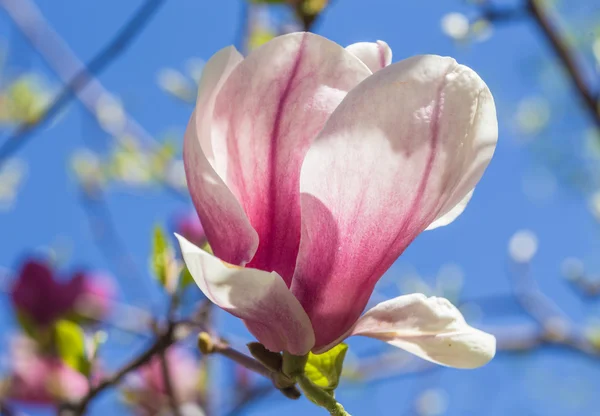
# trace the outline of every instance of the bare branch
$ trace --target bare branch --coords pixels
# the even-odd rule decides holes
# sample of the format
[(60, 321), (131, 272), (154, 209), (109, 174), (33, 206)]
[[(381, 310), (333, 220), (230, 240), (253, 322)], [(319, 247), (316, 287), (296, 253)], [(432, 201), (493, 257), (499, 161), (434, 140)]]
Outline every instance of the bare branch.
[[(33, 45), (51, 65), (59, 75), (66, 83), (65, 87), (34, 122), (22, 124), (0, 147), (0, 165), (26, 143), (37, 129), (42, 126), (58, 113), (70, 102), (74, 95), (82, 96), (81, 91), (92, 82), (96, 99), (91, 98), (91, 93), (82, 99), (88, 108), (95, 112), (97, 99), (101, 97), (104, 89), (93, 77), (105, 69), (127, 49), (157, 11), (164, 0), (148, 0), (136, 11), (132, 17), (106, 46), (86, 65), (81, 64), (51, 27), (47, 24), (39, 11), (30, 0), (0, 0), (0, 4)], [(136, 124), (132, 124), (129, 128), (142, 131)], [(54, 53), (58, 53), (56, 57), (52, 57)]]
[(79, 416), (84, 415), (89, 405), (94, 398), (107, 389), (120, 383), (126, 375), (136, 370), (149, 362), (155, 356), (163, 352), (176, 341), (173, 335), (177, 325), (169, 325), (163, 334), (158, 337), (150, 346), (139, 355), (111, 376), (105, 378), (91, 389), (79, 402), (73, 403), (66, 403), (61, 406), (61, 410), (68, 410)]
[(579, 68), (576, 56), (570, 49), (564, 38), (550, 18), (549, 13), (539, 0), (527, 0), (527, 6), (533, 19), (539, 28), (561, 62), (567, 70), (574, 87), (597, 127), (600, 127), (600, 114), (598, 106), (599, 97), (597, 93), (593, 93), (591, 89), (587, 84)]
[(166, 393), (169, 400), (169, 404), (173, 413), (173, 416), (181, 416), (181, 414), (178, 403), (173, 386), (171, 378), (171, 374), (169, 370), (169, 365), (167, 359), (166, 351), (162, 350), (159, 355), (160, 356), (161, 370)]

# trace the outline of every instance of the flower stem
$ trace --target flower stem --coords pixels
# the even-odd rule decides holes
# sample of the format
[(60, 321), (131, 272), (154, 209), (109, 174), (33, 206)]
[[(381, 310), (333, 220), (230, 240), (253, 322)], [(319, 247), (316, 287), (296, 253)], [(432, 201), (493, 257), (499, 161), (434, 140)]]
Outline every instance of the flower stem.
[(337, 402), (333, 396), (311, 382), (306, 375), (302, 374), (297, 377), (298, 384), (307, 397), (316, 404), (324, 408), (333, 416), (351, 416), (344, 408), (341, 404)]

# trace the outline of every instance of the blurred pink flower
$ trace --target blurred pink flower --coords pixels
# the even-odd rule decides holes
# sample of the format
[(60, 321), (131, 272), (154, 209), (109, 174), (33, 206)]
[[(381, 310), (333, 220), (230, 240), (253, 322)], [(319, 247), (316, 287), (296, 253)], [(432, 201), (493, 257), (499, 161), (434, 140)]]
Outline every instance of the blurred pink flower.
[(188, 213), (176, 216), (175, 221), (175, 229), (177, 233), (185, 237), (187, 240), (200, 247), (204, 245), (207, 241), (205, 233), (197, 214), (193, 211)]
[(352, 334), (378, 338), (430, 361), (455, 367), (470, 368), (486, 364), (495, 354), (495, 338), (468, 325), (459, 311), (445, 299), (430, 298), (417, 294), (402, 296), (380, 304), (361, 316), (378, 280), (406, 248), (423, 231), (448, 224), (462, 213), (494, 152), (498, 135), (495, 105), (488, 87), (474, 71), (445, 56), (415, 56), (391, 65), (392, 51), (385, 42), (361, 42), (345, 48), (313, 33), (293, 33), (275, 38), (244, 57), (232, 46), (219, 51), (205, 65), (195, 108), (185, 132), (183, 158), (189, 191), (215, 256), (178, 236), (187, 267), (205, 296), (223, 309), (242, 319), (250, 331), (271, 351), (285, 351), (297, 355), (324, 352)]
[[(162, 409), (167, 408), (169, 403), (166, 386), (163, 375), (161, 360), (160, 356), (155, 356), (150, 362), (139, 370), (130, 381), (125, 389), (127, 398), (135, 405), (140, 415), (158, 415)], [(166, 358), (173, 390), (176, 400), (179, 405), (196, 402), (200, 394), (200, 369), (198, 361), (184, 350), (176, 347), (171, 347), (167, 352)]]
[(11, 370), (8, 380), (7, 398), (14, 400), (35, 404), (48, 405), (67, 400), (75, 400), (86, 394), (88, 390), (88, 381), (83, 375), (66, 365), (57, 357), (39, 355), (35, 349), (35, 345), (28, 339), (20, 337), (13, 341), (11, 351)]
[(114, 287), (107, 276), (84, 273), (76, 273), (72, 279), (67, 281), (59, 281), (50, 267), (46, 264), (36, 260), (29, 260), (23, 266), (12, 288), (11, 295), (13, 305), (18, 313), (25, 317), (30, 323), (42, 327), (49, 326), (57, 320), (64, 318), (73, 313), (77, 314), (80, 309), (86, 317), (100, 319), (109, 312), (109, 297), (114, 296)]
[(12, 289), (12, 302), (18, 312), (25, 315), (35, 324), (42, 326), (46, 326), (63, 317), (73, 310), (75, 302), (84, 289), (84, 280), (82, 275), (66, 282), (60, 282), (56, 280), (53, 272), (47, 264), (32, 259), (24, 265)]
[(75, 278), (81, 275), (84, 282), (83, 289), (75, 303), (75, 312), (82, 317), (100, 320), (106, 317), (111, 312), (112, 300), (116, 295), (116, 288), (112, 276), (98, 272), (87, 272), (85, 273), (78, 273)]

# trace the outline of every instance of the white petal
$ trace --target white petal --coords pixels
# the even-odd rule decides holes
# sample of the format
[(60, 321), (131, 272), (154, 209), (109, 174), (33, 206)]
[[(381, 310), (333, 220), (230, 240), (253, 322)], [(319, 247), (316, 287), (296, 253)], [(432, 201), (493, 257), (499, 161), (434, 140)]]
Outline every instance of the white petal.
[(458, 309), (446, 299), (434, 297), (428, 298), (421, 294), (412, 294), (395, 298), (381, 303), (368, 311), (361, 317), (350, 335), (361, 335), (380, 339), (429, 361), (451, 367), (470, 369), (485, 365), (495, 356), (496, 342), (494, 336), (469, 326)]
[(310, 320), (300, 304), (277, 273), (237, 266), (226, 263), (195, 246), (184, 238), (176, 234), (179, 241), (185, 262), (196, 283), (208, 299), (223, 309), (244, 320), (251, 333), (270, 351), (287, 351), (296, 355), (306, 354), (314, 345), (314, 335)]
[(474, 191), (472, 190), (456, 205), (443, 215), (439, 217), (435, 220), (428, 226), (426, 230), (432, 230), (439, 227), (447, 225), (451, 223), (462, 214), (472, 197)]
[(357, 57), (366, 64), (373, 73), (391, 64), (392, 57), (392, 53), (391, 49), (386, 42), (380, 40), (376, 42), (360, 42), (349, 45), (346, 49)]

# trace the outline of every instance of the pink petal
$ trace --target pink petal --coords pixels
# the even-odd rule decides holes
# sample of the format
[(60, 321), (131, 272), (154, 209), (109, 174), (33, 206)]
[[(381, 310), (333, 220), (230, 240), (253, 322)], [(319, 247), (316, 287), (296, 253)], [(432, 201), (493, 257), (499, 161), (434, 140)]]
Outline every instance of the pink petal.
[[(172, 347), (167, 350), (166, 357), (173, 390), (178, 402), (183, 403), (194, 400), (198, 395), (198, 385), (200, 374), (199, 362), (185, 350), (177, 347)], [(163, 375), (161, 357), (155, 356), (150, 362), (139, 370), (142, 382), (137, 389), (137, 394), (156, 399), (163, 400), (167, 392)]]
[(446, 299), (434, 297), (428, 298), (421, 294), (412, 294), (395, 298), (381, 303), (368, 311), (360, 318), (350, 335), (361, 335), (382, 340), (429, 361), (447, 366), (468, 369), (483, 366), (494, 357), (496, 349), (496, 340), (493, 336), (468, 325), (459, 310)]
[(310, 320), (300, 304), (290, 291), (281, 277), (275, 272), (267, 272), (255, 269), (241, 267), (228, 264), (200, 249), (177, 234), (184, 260), (191, 274), (202, 291), (211, 301), (223, 309), (244, 320), (251, 333), (268, 349), (275, 352), (286, 351), (298, 355), (306, 354), (314, 345), (314, 335)]
[(313, 322), (318, 348), (329, 344), (347, 331), (356, 321), (365, 307), (376, 282), (419, 233), (463, 199), (475, 186), (492, 157), (497, 139), (497, 123), (494, 103), (488, 88), (475, 72), (456, 63), (453, 59), (436, 56), (419, 56), (393, 64), (374, 74), (350, 92), (333, 114), (307, 154), (301, 173), (302, 213), (302, 239), (292, 289)]
[(240, 204), (210, 163), (206, 156), (214, 160), (215, 150), (212, 145), (211, 124), (216, 95), (232, 70), (243, 58), (232, 46), (218, 52), (206, 63), (200, 83), (197, 104), (185, 133), (183, 156), (187, 182), (194, 205), (202, 223), (208, 240), (215, 254), (232, 264), (245, 264), (253, 257), (258, 245), (258, 238)]
[(24, 264), (17, 280), (12, 289), (12, 300), (15, 307), (19, 312), (25, 314), (35, 325), (47, 326), (72, 311), (76, 300), (83, 290), (83, 279), (75, 278), (70, 281), (62, 283), (56, 279), (53, 272), (47, 264), (34, 260), (30, 260)]
[(366, 64), (373, 73), (391, 64), (392, 58), (392, 53), (391, 49), (386, 42), (379, 40), (376, 43), (372, 42), (362, 42), (351, 44), (345, 49), (353, 54)]
[[(322, 37), (309, 33), (293, 33), (278, 37), (255, 50), (234, 69), (217, 98), (213, 122), (213, 149), (226, 149), (226, 152), (214, 152), (216, 166), (226, 166), (226, 182), (239, 199), (252, 225), (259, 235), (259, 246), (255, 256), (247, 266), (267, 271), (276, 271), (290, 284), (296, 260), (300, 237), (299, 173), (306, 151), (332, 112), (350, 89), (371, 74), (368, 69), (354, 56), (338, 45)], [(218, 159), (226, 153), (228, 158), (225, 162)]]

